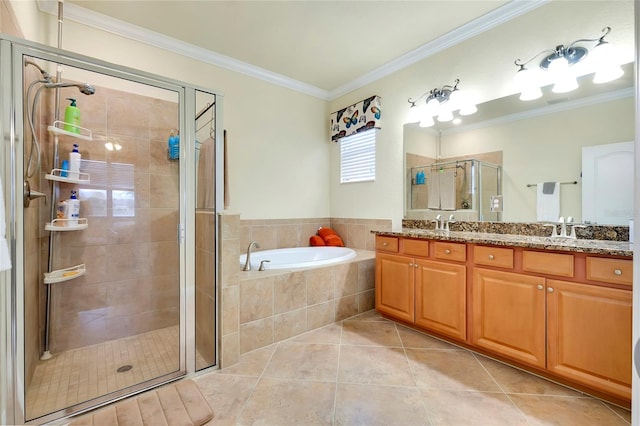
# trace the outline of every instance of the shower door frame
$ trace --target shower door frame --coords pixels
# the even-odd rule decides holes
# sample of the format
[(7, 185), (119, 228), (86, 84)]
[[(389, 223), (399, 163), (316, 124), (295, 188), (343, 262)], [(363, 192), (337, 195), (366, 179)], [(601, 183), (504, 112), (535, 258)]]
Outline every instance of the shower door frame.
[[(22, 59), (24, 55), (113, 77), (172, 91), (178, 94), (179, 110), (179, 124), (181, 133), (179, 179), (179, 226), (178, 233), (180, 270), (179, 274), (180, 314), (179, 365), (176, 371), (124, 389), (37, 418), (38, 422), (54, 420), (101, 406), (195, 372), (195, 198), (195, 156), (187, 155), (195, 150), (195, 92), (198, 90), (216, 95), (216, 141), (222, 141), (221, 121), (222, 95), (214, 91), (171, 79), (46, 46), (6, 36), (0, 34), (0, 59), (2, 64), (11, 64), (11, 70), (5, 65), (0, 72), (0, 85), (1, 103), (0, 130), (3, 134), (3, 148), (0, 152), (0, 162), (3, 166), (2, 174), (7, 212), (7, 239), (11, 245), (13, 267), (11, 271), (0, 272), (0, 313), (9, 323), (0, 333), (0, 350), (4, 351), (0, 356), (5, 365), (0, 367), (6, 372), (7, 383), (0, 381), (0, 420), (22, 424), (26, 422), (25, 344), (24, 301), (24, 215), (21, 196), (24, 170), (24, 99), (23, 64)], [(216, 212), (220, 212), (222, 204), (221, 180), (215, 178)], [(216, 343), (219, 335), (219, 301), (215, 302)], [(216, 155), (216, 177), (221, 176), (222, 156)], [(219, 344), (216, 344), (215, 364), (203, 372), (217, 368), (219, 364)], [(219, 279), (216, 273), (215, 289), (219, 288)], [(220, 152), (220, 144), (216, 142), (216, 153)], [(216, 214), (216, 230), (218, 227), (218, 214)], [(216, 233), (216, 251), (218, 246)]]

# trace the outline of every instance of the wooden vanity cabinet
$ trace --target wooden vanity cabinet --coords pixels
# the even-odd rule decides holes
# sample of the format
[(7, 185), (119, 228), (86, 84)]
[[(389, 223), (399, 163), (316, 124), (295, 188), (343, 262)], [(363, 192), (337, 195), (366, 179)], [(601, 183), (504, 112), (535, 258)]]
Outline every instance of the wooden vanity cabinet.
[(545, 279), (521, 274), (485, 269), (475, 267), (473, 278), (473, 326), (472, 343), (477, 346), (521, 362), (541, 368), (545, 368)]
[(583, 384), (592, 388), (601, 390), (624, 399), (631, 399), (632, 351), (632, 291), (548, 279), (547, 284), (547, 369), (551, 372)]
[(381, 253), (377, 253), (375, 263), (375, 305), (377, 310), (401, 320), (409, 322), (413, 322), (414, 318), (414, 264), (411, 257)]
[(424, 260), (416, 260), (415, 289), (415, 324), (424, 328), (464, 341), (466, 336), (466, 267), (463, 265), (438, 261)]
[(380, 312), (442, 336), (465, 342), (469, 346), (536, 369), (545, 371), (551, 376), (626, 401), (631, 399), (632, 349), (632, 300), (633, 262), (629, 259), (542, 250), (398, 238), (397, 241), (379, 240), (376, 260), (376, 307)]
[[(458, 264), (445, 261), (434, 260), (430, 257), (429, 240), (400, 239), (398, 245), (386, 237), (378, 237), (376, 244), (379, 249), (376, 258), (376, 310), (403, 321), (415, 324), (423, 328), (464, 341), (466, 337), (466, 268), (464, 264)], [(435, 242), (433, 246), (433, 258), (443, 258), (463, 263), (466, 258), (465, 244)], [(394, 250), (398, 253), (390, 254)]]

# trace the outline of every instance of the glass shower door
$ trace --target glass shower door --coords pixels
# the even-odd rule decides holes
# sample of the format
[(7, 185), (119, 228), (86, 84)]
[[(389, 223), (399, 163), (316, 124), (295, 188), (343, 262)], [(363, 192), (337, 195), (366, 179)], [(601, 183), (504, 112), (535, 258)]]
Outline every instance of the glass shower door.
[[(19, 173), (33, 191), (46, 194), (48, 199), (33, 199), (23, 211), (24, 254), (23, 324), (25, 420), (45, 419), (62, 410), (67, 414), (186, 373), (181, 322), (183, 309), (181, 260), (182, 252), (179, 236), (181, 217), (181, 165), (183, 161), (179, 141), (181, 125), (180, 88), (141, 77), (137, 78), (104, 67), (84, 66), (70, 61), (64, 65), (64, 77), (59, 81), (44, 74), (55, 75), (58, 58), (43, 54), (18, 55), (22, 70), (24, 161)], [(65, 123), (65, 108), (71, 104), (71, 98), (80, 110), (80, 123)], [(81, 155), (79, 174), (69, 168), (74, 144)], [(73, 192), (80, 202), (79, 217), (68, 214)], [(179, 137), (177, 150), (168, 151), (170, 134)], [(37, 150), (41, 153), (41, 165), (35, 161)]]

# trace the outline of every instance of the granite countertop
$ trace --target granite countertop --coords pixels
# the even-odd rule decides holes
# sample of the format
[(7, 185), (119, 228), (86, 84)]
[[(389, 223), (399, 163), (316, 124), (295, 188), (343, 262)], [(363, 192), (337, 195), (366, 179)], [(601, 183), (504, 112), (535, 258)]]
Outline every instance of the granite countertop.
[(615, 241), (563, 238), (491, 233), (456, 231), (441, 231), (412, 228), (404, 228), (400, 231), (372, 231), (375, 235), (404, 237), (468, 243), (530, 248), (582, 253), (629, 257), (633, 257), (633, 245), (627, 241)]

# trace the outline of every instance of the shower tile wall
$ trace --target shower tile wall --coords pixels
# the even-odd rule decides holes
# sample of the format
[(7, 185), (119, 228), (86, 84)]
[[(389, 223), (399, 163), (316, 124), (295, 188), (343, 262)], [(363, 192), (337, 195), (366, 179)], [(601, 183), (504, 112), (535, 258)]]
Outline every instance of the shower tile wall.
[(212, 322), (216, 307), (215, 281), (216, 271), (215, 244), (215, 212), (211, 209), (198, 209), (196, 213), (196, 270), (195, 274), (196, 282), (196, 322), (196, 348), (201, 357), (202, 365), (195, 365), (199, 369), (215, 363), (215, 326)]
[(319, 227), (331, 227), (340, 235), (346, 246), (354, 249), (375, 250), (375, 239), (372, 230), (391, 230), (391, 220), (340, 218), (312, 218), (308, 219), (280, 219), (240, 220), (240, 252), (244, 253), (249, 243), (255, 240), (260, 244), (260, 250), (294, 247), (302, 247), (309, 246), (309, 237), (315, 235)]
[(238, 262), (240, 223), (239, 215), (225, 212), (220, 214), (219, 228), (219, 239), (221, 259), (221, 275), (222, 282), (220, 287), (221, 297), (220, 351), (221, 351), (220, 363), (223, 368), (237, 363), (240, 357), (239, 334), (239, 274), (240, 268)]
[[(124, 337), (179, 324), (179, 248), (176, 235), (179, 216), (179, 163), (167, 159), (166, 144), (170, 130), (178, 127), (178, 104), (171, 102), (98, 87), (93, 96), (82, 96), (70, 89), (62, 89), (61, 98), (76, 97), (82, 113), (82, 126), (91, 129), (94, 135), (93, 142), (79, 141), (82, 158), (81, 171), (91, 173), (91, 184), (79, 186), (60, 183), (60, 199), (68, 199), (71, 190), (79, 190), (80, 216), (88, 218), (89, 228), (82, 231), (55, 233), (54, 269), (85, 263), (87, 268), (86, 276), (53, 285), (50, 349), (53, 353)], [(43, 173), (52, 168), (53, 145), (50, 137), (45, 143)], [(62, 136), (60, 140), (60, 160), (67, 158), (73, 144), (78, 142)], [(120, 144), (121, 150), (107, 151), (105, 141)], [(49, 182), (43, 180), (43, 187), (48, 187)]]

